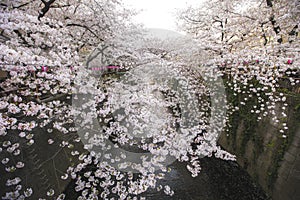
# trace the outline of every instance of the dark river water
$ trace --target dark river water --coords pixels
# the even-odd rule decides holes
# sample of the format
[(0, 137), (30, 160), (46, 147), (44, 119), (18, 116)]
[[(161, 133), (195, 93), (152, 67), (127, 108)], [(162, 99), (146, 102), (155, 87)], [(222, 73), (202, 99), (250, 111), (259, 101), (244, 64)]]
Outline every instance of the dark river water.
[[(162, 190), (158, 193), (156, 189), (149, 190), (142, 195), (147, 199), (156, 200), (261, 200), (270, 199), (258, 185), (254, 183), (250, 176), (241, 168), (240, 168), (236, 162), (222, 160), (214, 158), (203, 158), (201, 161), (202, 170), (198, 177), (193, 178), (187, 170), (184, 163), (176, 162), (169, 166), (171, 168), (171, 172), (163, 179), (157, 183), (163, 185), (168, 184), (176, 193), (171, 197), (164, 194)], [(73, 190), (74, 183), (71, 182), (65, 191), (66, 199), (76, 199), (77, 195)]]

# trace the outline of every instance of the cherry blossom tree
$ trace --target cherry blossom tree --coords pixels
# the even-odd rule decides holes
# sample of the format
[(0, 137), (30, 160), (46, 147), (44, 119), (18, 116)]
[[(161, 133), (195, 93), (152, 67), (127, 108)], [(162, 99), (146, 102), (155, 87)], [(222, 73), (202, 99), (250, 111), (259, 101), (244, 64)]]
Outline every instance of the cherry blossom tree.
[[(216, 1), (208, 1), (202, 4), (197, 8), (190, 7), (178, 13), (179, 26), (194, 37), (202, 48), (203, 52), (207, 52), (207, 59), (203, 59), (203, 65), (216, 65), (225, 70), (224, 72), (233, 78), (233, 83), (229, 83), (235, 94), (240, 93), (249, 86), (251, 91), (257, 91), (250, 82), (254, 79), (263, 85), (264, 91), (271, 91), (266, 93), (270, 98), (265, 102), (261, 102), (268, 110), (275, 115), (274, 104), (278, 101), (285, 100), (282, 93), (277, 94), (278, 83), (281, 78), (288, 76), (292, 86), (300, 82), (290, 76), (294, 76), (298, 73), (299, 67), (299, 1), (274, 1), (270, 0), (262, 1)], [(277, 116), (273, 116), (274, 121), (278, 122)], [(267, 115), (268, 111), (264, 111), (263, 117)], [(285, 111), (283, 110), (283, 117), (285, 116)], [(257, 110), (258, 114), (262, 111)]]
[[(264, 116), (271, 114), (276, 122), (275, 102), (287, 100), (283, 93), (277, 94), (278, 80), (286, 74), (293, 85), (300, 82), (289, 76), (298, 72), (287, 70), (299, 65), (299, 56), (294, 50), (298, 51), (299, 45), (298, 41), (299, 5), (298, 1), (254, 1), (245, 7), (244, 2), (212, 0), (201, 9), (187, 8), (180, 15), (182, 29), (195, 36), (195, 40), (181, 36), (161, 38), (149, 34), (129, 21), (134, 12), (123, 7), (119, 0), (43, 0), (39, 1), (25, 0), (17, 1), (0, 1), (0, 24), (1, 38), (0, 48), (1, 68), (9, 72), (8, 77), (0, 83), (1, 89), (0, 104), (1, 170), (6, 171), (2, 199), (47, 198), (64, 199), (63, 188), (72, 179), (75, 183), (74, 189), (78, 194), (80, 199), (107, 199), (116, 196), (120, 199), (135, 198), (151, 188), (164, 189), (165, 194), (173, 196), (174, 192), (168, 185), (158, 185), (158, 181), (169, 171), (167, 165), (175, 160), (184, 161), (192, 176), (197, 176), (201, 169), (199, 158), (206, 156), (215, 156), (223, 159), (234, 160), (234, 156), (220, 148), (217, 144), (218, 135), (222, 132), (230, 114), (240, 108), (227, 103), (223, 81), (224, 75), (230, 75), (231, 81), (227, 83), (235, 95), (242, 93), (247, 89), (252, 92), (249, 96), (255, 94), (263, 106), (253, 108), (253, 112), (260, 113)], [(35, 172), (42, 178), (41, 187), (28, 184), (26, 172)], [(43, 157), (36, 149), (45, 149), (50, 156), (42, 162)], [(263, 86), (258, 89), (250, 83), (254, 78)], [(258, 96), (263, 92), (269, 97), (266, 101)], [(66, 164), (59, 167), (56, 160), (61, 160)], [(49, 159), (52, 163), (50, 171), (46, 169)], [(63, 151), (67, 158), (57, 157)], [(286, 124), (281, 131), (283, 135), (287, 128)], [(57, 178), (51, 182), (51, 175)]]
[(51, 66), (74, 65), (78, 64), (81, 60), (78, 52), (97, 46), (100, 42), (104, 41), (108, 42), (131, 26), (129, 22), (132, 11), (119, 7), (120, 2), (116, 1), (13, 1), (6, 4), (4, 2), (1, 7), (1, 24), (2, 36), (6, 42), (1, 44), (2, 52), (1, 58), (3, 62), (12, 63), (18, 60), (19, 64), (36, 64), (41, 65), (46, 64)]
[[(2, 184), (6, 186), (1, 195), (3, 199), (47, 198), (65, 199), (62, 189), (72, 178), (76, 185), (74, 189), (82, 199), (107, 198), (117, 195), (121, 200), (142, 194), (149, 188), (164, 188), (164, 192), (169, 195), (175, 194), (168, 185), (163, 186), (155, 184), (168, 172), (167, 165), (176, 160), (188, 162), (187, 167), (194, 177), (200, 172), (199, 156), (213, 156), (233, 160), (234, 156), (222, 150), (216, 143), (216, 136), (223, 126), (212, 126), (225, 112), (220, 113), (217, 101), (213, 101), (212, 106), (207, 101), (210, 90), (206, 88), (204, 79), (199, 76), (203, 72), (196, 69), (197, 60), (191, 59), (199, 50), (185, 39), (175, 38), (167, 42), (154, 37), (141, 38), (142, 34), (137, 26), (130, 23), (130, 16), (134, 13), (122, 7), (119, 1), (94, 0), (68, 1), (43, 0), (39, 1), (1, 1), (1, 59), (2, 69), (9, 72), (9, 76), (1, 83), (0, 115), (1, 155), (2, 170), (6, 172)], [(100, 70), (99, 73), (93, 72), (93, 64), (99, 70), (109, 64), (126, 70), (124, 75), (111, 76)], [(41, 180), (41, 186), (25, 180), (29, 171), (33, 177), (35, 171)], [(63, 151), (67, 156), (62, 167), (54, 160), (63, 158), (58, 156)], [(138, 155), (125, 150), (129, 148), (138, 151)], [(94, 48), (85, 62), (84, 56)], [(50, 155), (46, 158), (40, 153), (45, 151)], [(206, 75), (206, 79), (216, 80)], [(138, 178), (134, 178), (134, 173), (138, 173)]]
[[(179, 14), (179, 24), (183, 30), (191, 34), (200, 41), (205, 51), (210, 51), (214, 58), (219, 55), (222, 59), (226, 54), (231, 55), (233, 54), (244, 55), (255, 57), (263, 53), (262, 57), (267, 55), (275, 57), (281, 55), (286, 60), (278, 60), (281, 65), (287, 64), (287, 58), (293, 58), (293, 62), (298, 62), (297, 54), (299, 46), (297, 41), (299, 21), (299, 1), (250, 1), (220, 1), (216, 0), (203, 3), (199, 8), (188, 7)], [(247, 51), (247, 55), (243, 53)]]
[[(117, 1), (50, 1), (1, 1), (1, 69), (9, 72), (8, 78), (1, 82), (1, 133), (1, 157), (6, 175), (5, 184), (8, 188), (0, 191), (3, 199), (13, 199), (24, 198), (32, 196), (36, 198), (45, 191), (44, 195), (60, 197), (56, 186), (47, 185), (49, 181), (41, 182), (47, 184), (39, 192), (35, 187), (25, 186), (25, 174), (21, 169), (25, 167), (25, 173), (31, 171), (29, 162), (22, 160), (27, 146), (31, 153), (36, 147), (31, 146), (44, 140), (37, 140), (39, 134), (34, 134), (34, 129), (44, 128), (44, 132), (52, 132), (57, 129), (62, 135), (76, 130), (71, 126), (65, 127), (73, 121), (70, 113), (70, 106), (64, 101), (58, 99), (67, 95), (71, 93), (76, 69), (83, 65), (85, 51), (89, 51), (100, 43), (105, 41), (108, 46), (123, 46), (115, 40), (117, 35), (121, 36), (127, 31), (133, 33), (136, 27), (128, 22), (132, 12), (126, 9)], [(50, 145), (61, 142), (60, 148), (70, 148), (73, 144), (60, 138), (57, 142), (51, 137), (45, 141)], [(33, 159), (34, 167), (40, 168), (39, 163)], [(41, 176), (49, 177), (41, 172)], [(77, 151), (70, 153), (75, 156)], [(33, 157), (40, 156), (34, 153)], [(72, 65), (73, 69), (68, 67)], [(66, 175), (61, 177), (65, 179)]]

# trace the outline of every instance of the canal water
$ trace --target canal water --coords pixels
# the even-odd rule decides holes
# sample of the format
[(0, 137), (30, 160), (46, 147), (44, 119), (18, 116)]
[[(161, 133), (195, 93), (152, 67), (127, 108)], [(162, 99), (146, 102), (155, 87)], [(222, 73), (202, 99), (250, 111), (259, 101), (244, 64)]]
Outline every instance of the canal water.
[[(171, 170), (163, 180), (159, 180), (158, 184), (164, 185), (168, 184), (175, 192), (173, 196), (167, 196), (162, 190), (158, 192), (156, 189), (151, 189), (141, 195), (147, 199), (154, 200), (266, 200), (270, 199), (261, 188), (251, 178), (236, 162), (222, 160), (214, 158), (202, 158), (201, 161), (202, 171), (197, 177), (193, 178), (187, 170), (185, 166), (186, 164), (177, 161), (170, 165)], [(78, 195), (74, 190), (75, 183), (71, 182), (65, 190), (66, 199), (77, 199)]]
[[(265, 193), (236, 162), (222, 160), (214, 158), (202, 158), (200, 162), (202, 169), (201, 173), (197, 177), (193, 178), (186, 168), (186, 163), (182, 163), (177, 161), (169, 165), (170, 171), (165, 178), (158, 181), (157, 185), (169, 185), (175, 192), (173, 196), (166, 195), (163, 190), (159, 191), (156, 189), (150, 189), (141, 195), (141, 196), (151, 200), (264, 200), (269, 199)], [(164, 72), (159, 76), (154, 74), (162, 69), (160, 67), (157, 71), (155, 67), (151, 66), (147, 68), (144, 67), (132, 72), (127, 79), (122, 79), (126, 86), (125, 89), (118, 89), (114, 88), (117, 94), (119, 94), (118, 99), (122, 100), (127, 99), (129, 105), (118, 105), (117, 109), (135, 104), (135, 102), (130, 103), (131, 95), (137, 93), (136, 97), (143, 96), (139, 93), (143, 93), (149, 94), (143, 105), (140, 99), (139, 106), (147, 105), (147, 102), (154, 99), (158, 101), (164, 100), (163, 96), (156, 93), (152, 89), (155, 85), (152, 80), (157, 81), (159, 85), (165, 82), (164, 79), (168, 73)], [(146, 108), (150, 112), (153, 119), (166, 119), (164, 109), (152, 105)], [(74, 192), (75, 182), (73, 179), (67, 187), (64, 193), (66, 194), (66, 199), (76, 199), (80, 194)], [(152, 126), (148, 125), (146, 130), (142, 132), (149, 134), (159, 128), (156, 122)], [(138, 77), (139, 82), (137, 83), (133, 81), (131, 76)], [(129, 132), (134, 132), (134, 127), (129, 127)], [(124, 114), (119, 111), (114, 113), (115, 115)], [(173, 88), (176, 82), (171, 82), (170, 84)], [(144, 86), (140, 88), (137, 87), (138, 84)], [(122, 95), (119, 91), (123, 91)], [(125, 96), (123, 93), (129, 95)]]

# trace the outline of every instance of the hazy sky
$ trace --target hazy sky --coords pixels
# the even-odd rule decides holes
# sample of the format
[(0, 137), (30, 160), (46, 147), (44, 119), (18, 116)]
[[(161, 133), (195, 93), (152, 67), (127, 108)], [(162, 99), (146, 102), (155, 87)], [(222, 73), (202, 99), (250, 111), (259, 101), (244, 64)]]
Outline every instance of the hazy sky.
[(136, 22), (143, 23), (148, 28), (160, 28), (172, 30), (176, 30), (176, 23), (175, 21), (176, 19), (174, 15), (177, 8), (183, 8), (187, 6), (187, 5), (196, 4), (200, 2), (202, 0), (123, 0), (124, 3), (132, 8), (138, 9), (142, 9), (143, 10), (135, 19)]

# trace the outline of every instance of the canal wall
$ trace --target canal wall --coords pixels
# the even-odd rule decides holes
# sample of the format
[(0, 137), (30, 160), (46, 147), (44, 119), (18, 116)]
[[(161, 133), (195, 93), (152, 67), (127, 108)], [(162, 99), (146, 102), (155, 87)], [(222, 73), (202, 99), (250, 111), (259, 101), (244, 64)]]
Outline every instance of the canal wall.
[(285, 153), (283, 159), (280, 164), (280, 166), (278, 172), (278, 177), (276, 181), (274, 186), (272, 195), (274, 200), (282, 200), (287, 199), (296, 200), (300, 199), (300, 192), (299, 188), (300, 184), (300, 128), (298, 128), (291, 144), (287, 151)]
[[(285, 102), (277, 102), (275, 112), (279, 119), (280, 123), (276, 124), (270, 117), (263, 117), (259, 114), (250, 112), (254, 105), (259, 106), (255, 98), (250, 98), (246, 105), (242, 106), (230, 116), (229, 123), (231, 125), (226, 132), (221, 135), (219, 139), (219, 143), (223, 148), (237, 156), (237, 161), (241, 167), (243, 167), (257, 183), (261, 185), (271, 199), (278, 200), (293, 200), (300, 199), (300, 191), (298, 188), (300, 184), (300, 98), (299, 87), (292, 86), (286, 81), (281, 81), (278, 92), (283, 93), (287, 98)], [(236, 106), (245, 98), (246, 94), (240, 94), (235, 96), (228, 89), (227, 94), (228, 101), (232, 102)], [(286, 108), (287, 117), (281, 117), (282, 107), (284, 103), (289, 104)], [(289, 129), (285, 131), (286, 137), (282, 137), (281, 129), (283, 129), (282, 123), (287, 123)], [(256, 120), (259, 116), (263, 118), (259, 121)]]

